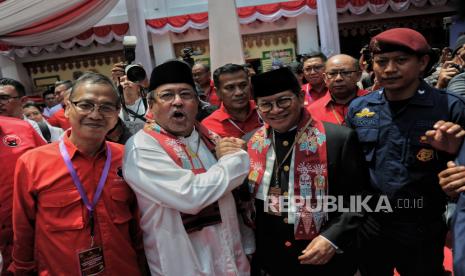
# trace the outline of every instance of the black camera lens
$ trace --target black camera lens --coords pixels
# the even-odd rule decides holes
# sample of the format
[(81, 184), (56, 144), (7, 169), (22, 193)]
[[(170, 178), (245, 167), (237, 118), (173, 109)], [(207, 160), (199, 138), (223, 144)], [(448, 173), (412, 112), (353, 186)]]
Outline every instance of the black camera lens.
[(139, 83), (145, 80), (146, 78), (146, 73), (144, 69), (144, 68), (137, 64), (133, 64), (125, 67), (125, 72), (128, 80), (135, 83)]
[(456, 64), (454, 63), (449, 66), (456, 68), (459, 72), (459, 73), (463, 73), (465, 70), (465, 68), (462, 66), (458, 64)]

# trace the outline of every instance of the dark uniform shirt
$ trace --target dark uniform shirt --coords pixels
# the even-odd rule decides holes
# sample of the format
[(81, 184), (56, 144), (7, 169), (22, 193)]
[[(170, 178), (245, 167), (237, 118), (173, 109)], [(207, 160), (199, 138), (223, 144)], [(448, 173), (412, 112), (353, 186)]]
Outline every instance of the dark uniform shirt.
[[(350, 105), (346, 120), (348, 126), (356, 130), (363, 148), (365, 158), (369, 165), (371, 186), (376, 194), (385, 194), (389, 197), (392, 207), (399, 212), (400, 209), (419, 210), (426, 212), (439, 214), (443, 212), (446, 198), (439, 185), (437, 174), (446, 167), (447, 161), (453, 160), (453, 156), (435, 149), (420, 140), (427, 130), (433, 129), (433, 125), (439, 120), (452, 121), (465, 127), (465, 102), (457, 96), (430, 87), (423, 81), (415, 94), (410, 100), (402, 102), (389, 102), (385, 97), (383, 88), (365, 96), (355, 99)], [(411, 208), (421, 203), (420, 208)]]

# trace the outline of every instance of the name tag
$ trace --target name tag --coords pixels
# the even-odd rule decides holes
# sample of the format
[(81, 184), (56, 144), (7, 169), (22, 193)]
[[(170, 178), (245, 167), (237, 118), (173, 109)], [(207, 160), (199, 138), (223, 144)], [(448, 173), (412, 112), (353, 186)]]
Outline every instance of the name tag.
[(355, 126), (361, 127), (365, 127), (369, 126), (371, 127), (378, 126), (378, 119), (376, 118), (354, 118), (352, 122)]
[(267, 203), (265, 208), (266, 208), (265, 212), (269, 214), (277, 216), (281, 216), (281, 207), (280, 202), (282, 194), (281, 188), (277, 187), (269, 187), (269, 192), (266, 203)]
[(103, 251), (101, 247), (93, 247), (89, 249), (82, 251), (78, 253), (78, 257), (80, 273), (83, 276), (88, 276), (97, 275), (103, 272), (105, 267), (103, 255)]

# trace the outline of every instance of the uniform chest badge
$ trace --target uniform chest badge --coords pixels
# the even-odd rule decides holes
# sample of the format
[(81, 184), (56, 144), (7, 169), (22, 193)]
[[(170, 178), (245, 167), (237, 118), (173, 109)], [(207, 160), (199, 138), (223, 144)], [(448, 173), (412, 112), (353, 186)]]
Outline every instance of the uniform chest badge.
[(2, 140), (5, 145), (9, 147), (17, 147), (21, 145), (21, 141), (20, 137), (14, 134), (12, 134), (4, 136)]
[(433, 155), (434, 151), (431, 149), (422, 149), (416, 154), (417, 159), (423, 162), (425, 162), (429, 161), (433, 159)]
[(359, 112), (354, 115), (359, 118), (370, 118), (374, 116), (375, 114), (375, 112), (369, 110), (369, 108), (364, 108)]

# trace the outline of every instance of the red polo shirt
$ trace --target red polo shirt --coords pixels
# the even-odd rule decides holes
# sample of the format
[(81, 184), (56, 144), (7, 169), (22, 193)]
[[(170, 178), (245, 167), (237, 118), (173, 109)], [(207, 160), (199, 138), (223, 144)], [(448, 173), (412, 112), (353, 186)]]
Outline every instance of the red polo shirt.
[(2, 254), (4, 266), (3, 270), (5, 272), (11, 260), (11, 253), (13, 240), (12, 217), (13, 187), (14, 170), (17, 159), (25, 152), (36, 147), (47, 144), (26, 121), (19, 119), (10, 117), (0, 116), (0, 193), (0, 250)]
[(208, 92), (205, 96), (206, 96), (206, 101), (215, 106), (219, 107), (221, 104), (221, 102), (217, 95), (213, 80), (211, 80), (210, 83), (210, 88)]
[(65, 109), (60, 109), (49, 118), (46, 120), (53, 126), (58, 127), (64, 129), (62, 130), (66, 130), (70, 128), (71, 126), (69, 122), (68, 118), (65, 117)]
[(301, 89), (302, 91), (305, 95), (304, 102), (304, 106), (307, 106), (313, 103), (319, 99), (323, 97), (328, 94), (329, 94), (327, 86), (323, 91), (319, 92), (313, 89), (313, 87), (308, 83), (303, 85), (302, 85)]
[(233, 120), (225, 108), (223, 104), (221, 104), (220, 108), (215, 111), (210, 115), (203, 120), (202, 124), (209, 129), (222, 137), (233, 137), (240, 138), (263, 125), (260, 120), (256, 110), (254, 101), (249, 101), (249, 112), (245, 121), (241, 122), (236, 120)]
[[(35, 270), (38, 275), (79, 275), (79, 270), (77, 253), (89, 249), (91, 241), (88, 210), (85, 206), (60, 153), (59, 143), (55, 142), (31, 151), (19, 158), (16, 166), (13, 210), (14, 237), (13, 262), (9, 269), (18, 273), (29, 273)], [(140, 275), (138, 262), (143, 254), (142, 233), (139, 227), (139, 215), (135, 195), (123, 179), (121, 170), (124, 147), (118, 144), (107, 142), (111, 149), (112, 158), (109, 172), (100, 198), (97, 203), (94, 211), (95, 221), (95, 245), (102, 247), (105, 266), (103, 275)], [(65, 134), (64, 142), (78, 176), (90, 201), (92, 200), (107, 157), (105, 147), (93, 157), (81, 153), (68, 138), (70, 131)]]
[[(332, 123), (340, 125), (345, 125), (345, 117), (347, 113), (350, 102), (346, 104), (339, 104), (334, 102), (332, 98), (330, 93), (327, 93), (324, 97), (320, 98), (320, 99), (309, 106), (307, 108), (313, 118), (323, 121)], [(365, 95), (369, 93), (369, 91), (361, 89), (357, 91), (357, 97)]]

